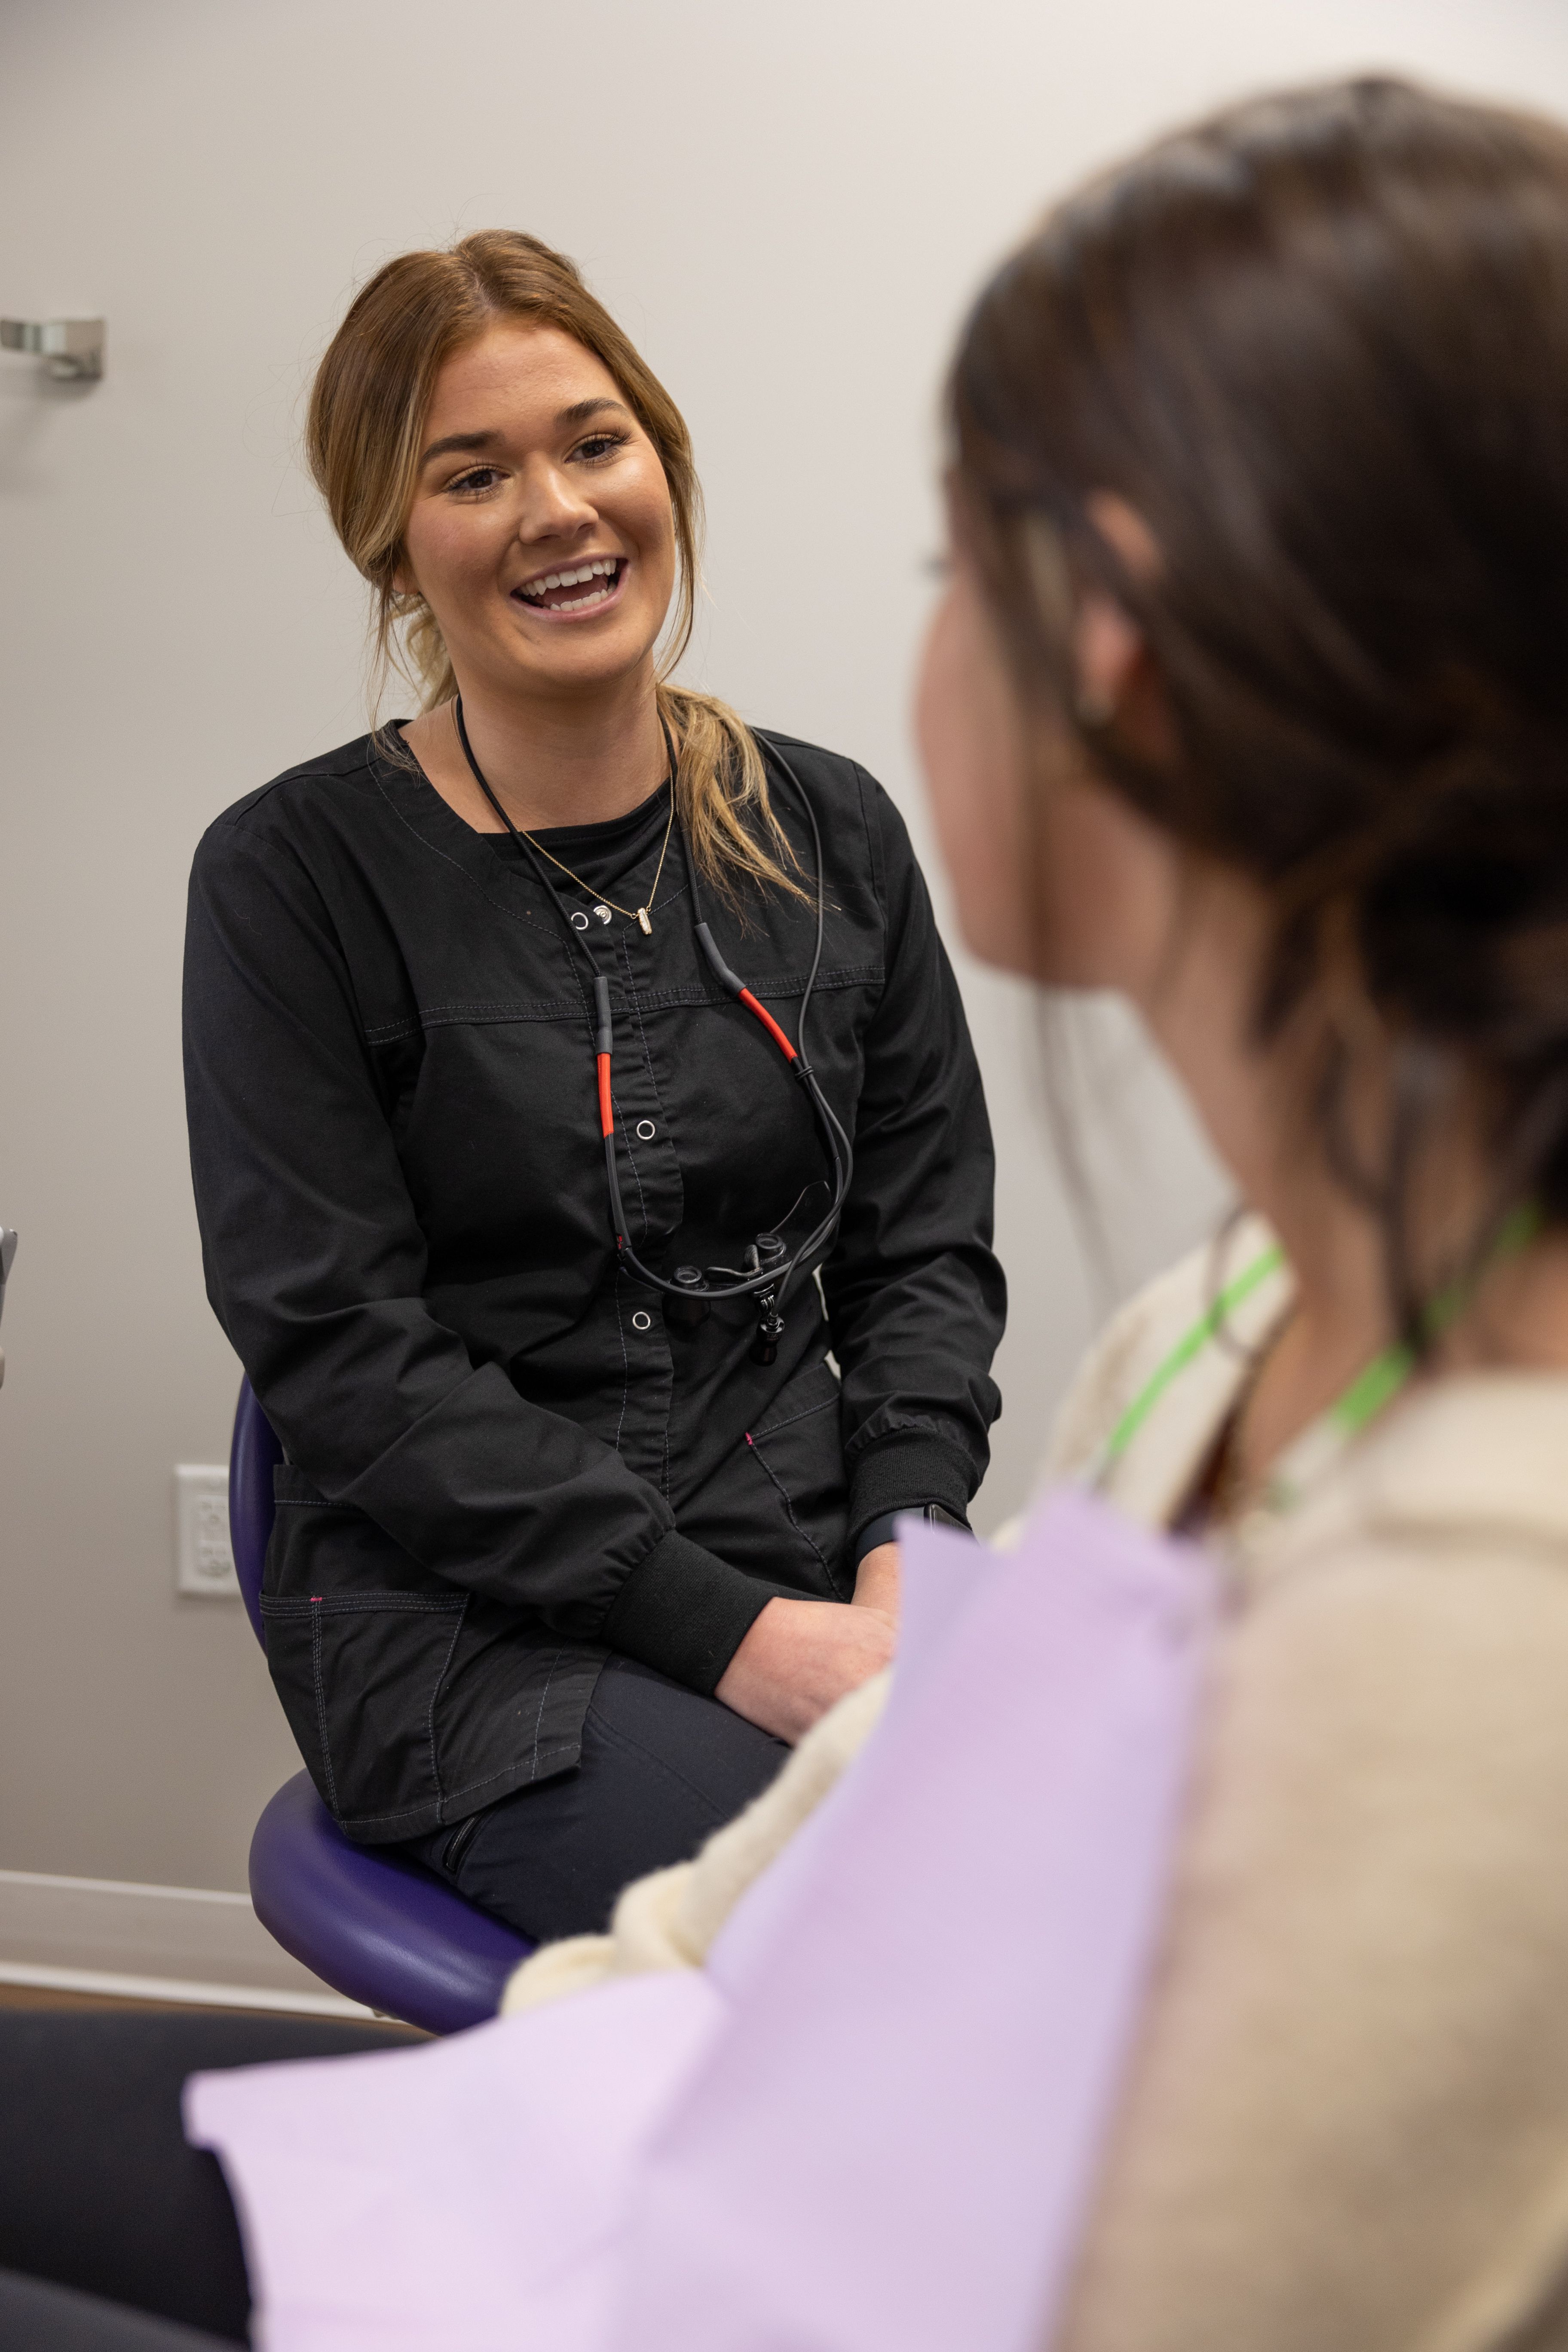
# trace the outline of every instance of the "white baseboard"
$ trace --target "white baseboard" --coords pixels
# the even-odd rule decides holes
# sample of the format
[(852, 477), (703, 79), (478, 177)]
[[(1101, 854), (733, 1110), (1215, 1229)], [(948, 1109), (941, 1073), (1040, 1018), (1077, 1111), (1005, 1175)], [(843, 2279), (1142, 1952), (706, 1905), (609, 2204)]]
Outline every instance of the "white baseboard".
[(340, 2018), (367, 2019), (374, 2011), (335, 1992), (278, 1946), (257, 1917), (247, 1895), (0, 1870), (0, 1983), (100, 1995)]

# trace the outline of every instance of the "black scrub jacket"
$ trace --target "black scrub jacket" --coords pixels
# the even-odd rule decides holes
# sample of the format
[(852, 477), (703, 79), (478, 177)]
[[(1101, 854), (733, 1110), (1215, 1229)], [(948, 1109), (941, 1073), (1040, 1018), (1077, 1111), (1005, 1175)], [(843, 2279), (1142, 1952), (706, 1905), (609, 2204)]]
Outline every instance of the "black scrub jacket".
[[(666, 787), (623, 820), (539, 836), (593, 886), (546, 887), (508, 837), (477, 834), (404, 754), (369, 737), (289, 772), (232, 807), (204, 835), (192, 875), (185, 971), (185, 1068), (195, 1186), (210, 1299), (287, 1451), (263, 1594), (269, 1665), (311, 1777), (345, 1830), (368, 1843), (413, 1837), (574, 1766), (594, 1680), (614, 1650), (708, 1694), (773, 1594), (849, 1598), (853, 1537), (884, 1513), (934, 1502), (961, 1517), (985, 1466), (1005, 1293), (991, 1244), (993, 1158), (984, 1098), (958, 994), (901, 820), (879, 787), (849, 760), (776, 737), (813, 799), (826, 847), (826, 939), (805, 1042), (824, 1091), (855, 1140), (855, 1180), (820, 1283), (796, 1278), (774, 1364), (753, 1364), (754, 1302), (717, 1303), (694, 1331), (667, 1323), (662, 1299), (618, 1269), (599, 1136), (590, 979), (564, 926), (602, 891), (635, 908), (651, 885), (668, 811)], [(777, 1226), (800, 1238), (826, 1207), (826, 1157), (807, 1100), (758, 1022), (717, 989), (694, 940), (689, 879), (677, 833), (651, 908), (652, 930), (588, 914), (590, 943), (612, 986), (621, 1182), (635, 1248), (654, 1268), (740, 1266), (747, 1242)], [(708, 885), (703, 907), (726, 959), (793, 1036), (814, 940), (814, 907), (748, 887), (737, 912)], [(775, 771), (773, 803), (813, 883), (810, 829)]]

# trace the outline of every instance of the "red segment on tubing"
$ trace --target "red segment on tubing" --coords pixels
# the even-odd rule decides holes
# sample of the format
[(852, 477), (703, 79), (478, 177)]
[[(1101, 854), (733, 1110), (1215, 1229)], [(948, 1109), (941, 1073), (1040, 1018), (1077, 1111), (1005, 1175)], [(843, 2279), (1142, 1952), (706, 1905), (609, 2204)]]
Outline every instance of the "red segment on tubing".
[(742, 988), (739, 1000), (766, 1028), (788, 1060), (792, 1062), (797, 1059), (796, 1050), (782, 1028), (747, 988)]
[(614, 1122), (611, 1097), (611, 1056), (606, 1054), (596, 1055), (599, 1104), (603, 1134), (606, 1139), (612, 1134)]

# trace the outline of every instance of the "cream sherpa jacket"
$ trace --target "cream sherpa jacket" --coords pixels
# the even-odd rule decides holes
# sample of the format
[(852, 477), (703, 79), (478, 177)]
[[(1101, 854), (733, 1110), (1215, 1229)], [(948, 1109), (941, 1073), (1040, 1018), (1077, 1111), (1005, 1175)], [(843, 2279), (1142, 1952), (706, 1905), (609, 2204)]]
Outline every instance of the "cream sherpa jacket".
[[(1494, 1372), (1415, 1387), (1387, 1412), (1290, 1518), (1243, 1521), (1226, 1538), (1233, 1604), (1218, 1648), (1163, 1942), (1069, 2304), (1050, 2352), (1568, 2352), (1568, 1377)], [(875, 1684), (841, 1704), (800, 1747), (775, 1785), (689, 1864), (628, 1888), (608, 1935), (546, 1948), (512, 1979), (508, 2011), (626, 1969), (699, 1964), (730, 1907), (842, 1770), (874, 1724), (883, 1694)], [(1208, 1300), (1213, 1267), (1203, 1251), (1155, 1284), (1120, 1315), (1089, 1359), (1058, 1423), (1047, 1475), (1079, 1469)], [(1237, 1390), (1242, 1353), (1212, 1346), (1174, 1382), (1115, 1468), (1106, 1491), (1131, 1517), (1159, 1526), (1177, 1512)], [(1289, 1297), (1281, 1276), (1251, 1296), (1234, 1321), (1242, 1342), (1264, 1333)], [(1233, 1238), (1231, 1266), (1268, 1239), (1255, 1224)]]

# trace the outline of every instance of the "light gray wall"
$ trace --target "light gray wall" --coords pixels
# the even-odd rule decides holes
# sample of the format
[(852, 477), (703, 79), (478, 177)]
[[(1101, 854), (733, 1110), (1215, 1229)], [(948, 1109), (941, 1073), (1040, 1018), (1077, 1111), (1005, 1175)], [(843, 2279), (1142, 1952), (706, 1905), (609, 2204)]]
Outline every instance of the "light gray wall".
[[(387, 254), (482, 225), (525, 225), (574, 254), (688, 412), (712, 509), (709, 601), (691, 671), (752, 714), (854, 753), (886, 781), (926, 841), (905, 713), (934, 532), (932, 395), (955, 321), (982, 269), (1049, 193), (1170, 120), (1249, 86), (1381, 62), (1568, 110), (1568, 20), (1559, 0), (1032, 0), (595, 1), (570, 8), (521, 0), (8, 0), (0, 34), (0, 309), (9, 315), (108, 314), (110, 373), (95, 391), (45, 385), (31, 361), (0, 360), (1, 720), (0, 1215), (24, 1234), (5, 1330), (11, 1367), (0, 1415), (0, 1866), (239, 1888), (254, 1812), (295, 1759), (238, 1610), (173, 1596), (171, 1465), (224, 1458), (237, 1370), (204, 1302), (181, 1126), (177, 1003), (184, 880), (194, 840), (213, 814), (278, 769), (361, 730), (361, 600), (293, 458), (302, 385), (351, 289)], [(1037, 1124), (1033, 1016), (1016, 992), (963, 967), (1001, 1146), (1000, 1239), (1016, 1305), (1000, 1372), (1009, 1402), (981, 1516), (990, 1524), (1021, 1496), (1049, 1408), (1098, 1308)], [(1220, 1191), (1182, 1115), (1116, 1030), (1096, 1133), (1123, 1287), (1205, 1227)]]

